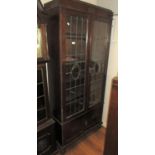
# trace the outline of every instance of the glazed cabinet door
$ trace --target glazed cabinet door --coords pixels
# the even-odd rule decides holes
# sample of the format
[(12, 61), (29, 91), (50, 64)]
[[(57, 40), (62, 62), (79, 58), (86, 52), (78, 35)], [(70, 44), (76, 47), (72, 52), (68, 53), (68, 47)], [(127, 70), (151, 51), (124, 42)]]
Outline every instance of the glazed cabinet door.
[(39, 64), (37, 67), (37, 123), (39, 124), (46, 121), (49, 117), (48, 104), (48, 97), (47, 86), (46, 69), (46, 65), (44, 64)]
[(89, 103), (88, 107), (90, 108), (94, 106), (99, 104), (103, 104), (103, 99), (104, 89), (103, 89), (105, 86), (106, 71), (108, 59), (109, 48), (110, 36), (111, 26), (110, 22), (105, 21), (101, 19), (94, 19), (92, 23), (92, 36), (90, 52), (89, 59)]
[(63, 82), (64, 106), (64, 119), (68, 119), (84, 111), (85, 110), (86, 100), (86, 70), (87, 50), (87, 37), (88, 33), (87, 32), (88, 22), (88, 18), (82, 14), (76, 13), (77, 12), (66, 11), (64, 17), (64, 38), (65, 42), (63, 54)]

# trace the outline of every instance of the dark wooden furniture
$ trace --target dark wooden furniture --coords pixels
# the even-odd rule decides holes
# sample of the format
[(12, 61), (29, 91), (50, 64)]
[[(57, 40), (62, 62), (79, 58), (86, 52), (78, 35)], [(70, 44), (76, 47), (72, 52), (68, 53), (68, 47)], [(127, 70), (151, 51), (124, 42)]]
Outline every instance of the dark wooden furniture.
[(48, 93), (47, 76), (47, 63), (39, 63), (37, 67), (37, 125), (38, 123), (37, 130), (37, 154), (40, 155), (51, 155), (55, 150), (56, 152), (56, 139), (55, 134), (56, 136), (55, 127), (55, 122), (52, 118), (51, 106), (49, 100), (48, 96), (49, 92)]
[(37, 154), (40, 155), (50, 155), (54, 152), (56, 151), (56, 141), (55, 134), (56, 136), (55, 129), (55, 122), (52, 118), (52, 103), (50, 100), (49, 95), (50, 97), (49, 90), (49, 80), (48, 69), (49, 60), (47, 41), (47, 35), (46, 30), (47, 24), (46, 22), (48, 17), (44, 12), (43, 14), (43, 9), (42, 4), (38, 0), (37, 13), (37, 40)]
[(44, 123), (42, 123), (42, 124), (38, 126), (37, 131), (37, 155), (52, 155), (52, 153), (56, 151), (56, 146), (55, 131), (55, 121), (52, 119), (50, 119)]
[(52, 65), (50, 65), (49, 72), (51, 72), (53, 76), (53, 81), (55, 97), (54, 116), (57, 123), (57, 139), (58, 143), (62, 148), (71, 142), (76, 139), (81, 135), (83, 135), (92, 129), (101, 126), (102, 113), (103, 105), (103, 101), (108, 59), (111, 28), (112, 18), (112, 11), (83, 2), (75, 0), (54, 0), (46, 4), (45, 5), (45, 9), (49, 16), (47, 28), (47, 32), (49, 49), (49, 53)]
[(108, 120), (106, 132), (105, 147), (104, 151), (104, 155), (118, 155), (118, 79), (116, 78), (114, 78), (112, 84), (111, 96), (109, 109)]

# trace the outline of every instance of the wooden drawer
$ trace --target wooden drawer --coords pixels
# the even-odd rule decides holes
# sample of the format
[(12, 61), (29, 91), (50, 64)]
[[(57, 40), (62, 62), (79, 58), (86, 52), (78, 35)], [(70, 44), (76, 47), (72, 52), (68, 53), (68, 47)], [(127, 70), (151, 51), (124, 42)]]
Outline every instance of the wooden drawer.
[(64, 142), (65, 144), (72, 140), (73, 139), (84, 133), (86, 129), (87, 129), (96, 125), (99, 121), (99, 115), (97, 111), (98, 110), (94, 110), (92, 111), (91, 111), (84, 115), (80, 117), (75, 119), (68, 123), (64, 125), (63, 136), (64, 134)]
[(37, 133), (37, 155), (48, 155), (55, 151), (56, 149), (56, 141), (55, 136), (54, 125), (55, 124), (51, 125), (41, 130)]
[(67, 143), (74, 138), (75, 138), (82, 133), (85, 127), (84, 122), (84, 117), (80, 117), (80, 118), (75, 119), (72, 121), (64, 125), (64, 131), (63, 129), (64, 137), (64, 141), (65, 145)]

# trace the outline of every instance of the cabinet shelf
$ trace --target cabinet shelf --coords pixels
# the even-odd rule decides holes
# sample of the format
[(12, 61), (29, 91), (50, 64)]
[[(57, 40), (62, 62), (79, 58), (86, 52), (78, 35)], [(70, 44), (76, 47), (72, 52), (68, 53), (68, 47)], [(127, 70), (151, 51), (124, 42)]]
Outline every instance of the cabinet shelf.
[(38, 99), (45, 96), (44, 94), (36, 97), (38, 98)]
[(85, 41), (86, 39), (86, 34), (78, 34), (70, 33), (66, 33), (66, 38), (69, 39), (81, 40)]
[(46, 110), (46, 108), (44, 107), (40, 108), (37, 109), (38, 112), (44, 110)]
[(43, 84), (43, 82), (37, 82), (37, 85), (39, 85)]
[(45, 97), (44, 96), (44, 94), (40, 94), (42, 95), (38, 95), (37, 98)]
[(86, 33), (73, 33), (67, 32), (66, 35), (69, 36), (79, 36), (82, 37), (80, 36), (85, 37), (86, 35)]
[(67, 119), (71, 118), (84, 111), (84, 109), (81, 110), (77, 112), (73, 112), (73, 114), (69, 114), (69, 116), (67, 116)]

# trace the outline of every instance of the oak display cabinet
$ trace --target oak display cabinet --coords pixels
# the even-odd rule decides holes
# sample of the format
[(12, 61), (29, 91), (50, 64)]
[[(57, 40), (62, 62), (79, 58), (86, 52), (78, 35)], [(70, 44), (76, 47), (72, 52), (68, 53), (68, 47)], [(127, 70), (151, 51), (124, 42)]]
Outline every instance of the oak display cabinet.
[(57, 130), (58, 134), (57, 138), (58, 144), (62, 147), (64, 147), (75, 139), (91, 130), (101, 126), (102, 122), (102, 114), (104, 93), (107, 69), (109, 50), (110, 39), (112, 20), (113, 13), (109, 10), (100, 7), (76, 0), (52, 0), (54, 1), (45, 4), (45, 9), (49, 16), (47, 27), (47, 35), (48, 39), (49, 53), (52, 64), (48, 71), (53, 73), (53, 80), (55, 96), (54, 117), (57, 123)]

